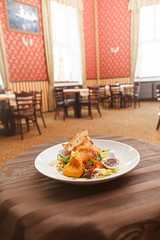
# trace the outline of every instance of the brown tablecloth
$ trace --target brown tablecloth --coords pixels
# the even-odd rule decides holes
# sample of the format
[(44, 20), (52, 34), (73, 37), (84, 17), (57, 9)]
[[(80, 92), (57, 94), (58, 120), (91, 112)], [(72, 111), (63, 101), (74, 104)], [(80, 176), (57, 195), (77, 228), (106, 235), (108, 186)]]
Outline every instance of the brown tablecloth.
[(68, 140), (69, 139), (58, 140), (37, 146), (19, 155), (7, 163), (0, 172), (0, 239), (3, 240), (60, 240), (109, 240), (160, 240), (160, 147), (152, 144), (131, 138), (111, 136), (90, 136), (94, 138), (114, 140), (129, 144), (139, 151), (141, 158), (140, 162), (136, 168), (130, 172), (113, 181), (94, 185), (73, 185), (61, 183), (44, 176), (37, 171), (34, 166), (34, 161), (36, 157), (40, 152), (49, 147)]

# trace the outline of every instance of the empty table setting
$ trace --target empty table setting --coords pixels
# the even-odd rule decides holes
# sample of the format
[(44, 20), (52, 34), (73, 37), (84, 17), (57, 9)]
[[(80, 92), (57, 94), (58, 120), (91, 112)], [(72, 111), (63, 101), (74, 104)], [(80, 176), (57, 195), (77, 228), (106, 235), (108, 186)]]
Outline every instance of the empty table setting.
[[(120, 165), (116, 170), (109, 167), (105, 170), (97, 165), (96, 170), (92, 173), (102, 172), (96, 178), (80, 177), (70, 177), (58, 171), (59, 162), (65, 152), (70, 150), (71, 138), (56, 140), (36, 146), (20, 154), (6, 163), (6, 164), (0, 171), (0, 239), (9, 240), (49, 240), (53, 239), (60, 240), (92, 240), (121, 240), (131, 240), (136, 239), (143, 240), (160, 239), (160, 155), (160, 147), (151, 143), (128, 137), (93, 135), (87, 138), (95, 149), (101, 149), (100, 155), (110, 154), (112, 160), (119, 159)], [(92, 162), (93, 166), (103, 159), (98, 160)], [(90, 162), (88, 162), (84, 169), (89, 168)], [(103, 163), (105, 165), (109, 157), (107, 157)], [(102, 176), (104, 170), (106, 175)], [(80, 148), (84, 150), (83, 146)], [(72, 155), (70, 159), (74, 158)]]

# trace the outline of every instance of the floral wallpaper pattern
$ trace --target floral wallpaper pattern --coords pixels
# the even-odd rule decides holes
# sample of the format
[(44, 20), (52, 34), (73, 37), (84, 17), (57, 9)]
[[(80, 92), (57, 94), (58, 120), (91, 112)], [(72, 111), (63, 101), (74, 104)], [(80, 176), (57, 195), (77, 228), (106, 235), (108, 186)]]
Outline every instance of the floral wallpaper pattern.
[(85, 49), (86, 70), (86, 78), (89, 79), (94, 79), (97, 77), (96, 68), (96, 58), (95, 39), (95, 35), (94, 16), (94, 9), (93, 0), (83, 0), (84, 9), (83, 14), (84, 33)]
[[(47, 78), (46, 64), (45, 57), (44, 45), (43, 34), (42, 24), (41, 7), (40, 0), (26, 0), (20, 2), (22, 2), (30, 4), (35, 6), (38, 7), (39, 12), (39, 16), (40, 28), (41, 35), (37, 36), (35, 35), (16, 32), (7, 30), (7, 26), (5, 16), (4, 4), (3, 0), (0, 0), (0, 18), (2, 25), (6, 47), (7, 56), (8, 64), (9, 69), (10, 81), (23, 80), (46, 80)], [(24, 37), (28, 42), (31, 38), (33, 42), (33, 46), (25, 46), (22, 42), (22, 37)]]
[[(100, 76), (101, 79), (107, 78), (126, 77), (130, 76), (130, 11), (128, 11), (128, 0), (97, 0), (99, 43), (99, 54)], [(7, 30), (4, 6), (4, 1), (0, 0), (0, 18), (2, 25), (6, 47), (7, 55), (10, 77), (10, 81), (37, 80), (47, 80), (47, 75), (45, 55), (41, 9), (41, 0), (21, 0), (21, 2), (27, 3), (38, 7), (39, 11), (40, 30), (41, 34), (40, 36), (10, 31)], [(94, 0), (83, 0), (84, 7), (83, 16), (85, 49), (86, 71), (86, 79), (96, 79), (97, 75), (96, 70), (96, 59), (95, 36), (94, 9)], [(32, 39), (34, 45), (26, 47), (22, 42), (22, 36), (27, 40)], [(118, 47), (119, 49), (118, 53), (111, 52), (111, 47), (113, 51)]]
[[(99, 51), (100, 73), (100, 78), (126, 77), (130, 75), (130, 11), (128, 11), (128, 0), (97, 0), (98, 6), (98, 20), (99, 42)], [(120, 49), (116, 52), (117, 47)], [(111, 47), (113, 50), (111, 53)]]

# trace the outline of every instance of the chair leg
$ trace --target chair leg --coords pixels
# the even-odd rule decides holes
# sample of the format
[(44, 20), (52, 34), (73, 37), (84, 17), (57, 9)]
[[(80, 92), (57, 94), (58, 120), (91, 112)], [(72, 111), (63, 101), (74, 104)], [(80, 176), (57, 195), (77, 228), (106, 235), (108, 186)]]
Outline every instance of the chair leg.
[(134, 108), (136, 108), (137, 103), (137, 99), (135, 95), (134, 97)]
[(89, 113), (89, 117), (90, 115), (92, 120), (93, 119), (91, 107), (91, 103), (88, 108)]
[(36, 124), (37, 129), (39, 133), (40, 136), (41, 134), (41, 132), (37, 121), (36, 114), (34, 116), (34, 120)]
[(46, 126), (43, 116), (42, 112), (40, 110), (40, 114), (43, 122), (44, 127), (46, 128)]
[(158, 123), (156, 129), (157, 131), (159, 129), (160, 123), (160, 119), (159, 117)]
[(91, 116), (91, 106), (89, 104), (88, 109), (88, 115)]
[(55, 115), (54, 119), (56, 120), (58, 108), (56, 107), (55, 111)]
[(29, 119), (28, 118), (24, 119), (26, 120), (27, 128), (28, 133), (30, 129), (29, 126)]
[(91, 119), (93, 119), (92, 112), (90, 108), (90, 113)]
[(63, 120), (64, 122), (66, 117), (66, 111), (68, 110), (64, 107)]
[(102, 116), (100, 110), (99, 105), (97, 105), (97, 109), (100, 116), (101, 118)]
[(20, 130), (21, 136), (21, 140), (23, 140), (23, 132), (21, 118), (20, 121)]

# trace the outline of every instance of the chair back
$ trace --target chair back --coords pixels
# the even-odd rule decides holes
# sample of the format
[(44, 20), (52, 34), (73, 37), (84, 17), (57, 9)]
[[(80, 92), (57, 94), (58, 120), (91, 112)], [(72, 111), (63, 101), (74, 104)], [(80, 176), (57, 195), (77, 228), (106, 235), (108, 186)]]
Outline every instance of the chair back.
[(34, 91), (35, 103), (35, 109), (37, 110), (41, 110), (42, 108), (42, 90), (38, 91)]
[(55, 88), (54, 91), (54, 95), (56, 103), (56, 105), (63, 104), (64, 102), (64, 97), (63, 88)]
[(106, 86), (104, 85), (100, 85), (99, 88), (99, 93), (100, 97), (105, 97), (107, 95), (106, 92)]
[(157, 100), (160, 101), (160, 84), (156, 85), (156, 92)]
[(120, 89), (120, 85), (111, 85), (109, 86), (111, 98), (113, 96), (118, 96), (122, 94), (122, 93)]
[(134, 87), (124, 87), (123, 89), (124, 95), (125, 95), (129, 96), (127, 95), (132, 96), (134, 95)]
[(92, 104), (96, 103), (95, 104), (99, 102), (100, 92), (99, 91), (99, 87), (88, 87), (89, 89), (89, 102)]
[(134, 83), (134, 96), (138, 97), (140, 93), (140, 83)]
[(30, 92), (24, 92), (22, 93), (15, 93), (17, 108), (18, 114), (22, 115), (29, 114), (34, 114), (35, 107), (34, 98), (34, 94)]

